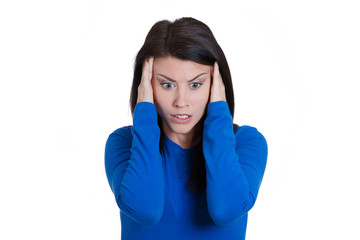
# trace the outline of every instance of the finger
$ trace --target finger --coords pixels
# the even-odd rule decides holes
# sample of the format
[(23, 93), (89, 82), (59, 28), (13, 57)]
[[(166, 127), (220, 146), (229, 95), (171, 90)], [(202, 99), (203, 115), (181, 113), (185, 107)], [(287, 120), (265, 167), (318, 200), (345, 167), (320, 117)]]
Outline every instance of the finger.
[(221, 101), (226, 101), (225, 87), (220, 73), (218, 64), (216, 61), (214, 64), (213, 76), (213, 80), (211, 90), (211, 95), (210, 102)]
[(148, 60), (148, 81), (151, 81), (152, 78), (153, 66), (154, 57), (150, 57)]
[(143, 81), (147, 83), (151, 82), (152, 75), (153, 61), (154, 58), (152, 57), (145, 59), (143, 66), (142, 78), (142, 82)]
[(140, 80), (145, 81), (143, 80), (147, 79), (148, 73), (148, 68), (149, 62), (148, 64), (148, 59), (146, 59), (143, 64), (142, 71), (142, 79)]
[(144, 61), (142, 69), (143, 70), (142, 74), (141, 81), (138, 87), (138, 93), (137, 102), (152, 102), (153, 104), (153, 93), (151, 83), (152, 72), (153, 58), (148, 58)]
[(215, 62), (214, 65), (214, 77), (216, 80), (220, 80), (221, 78), (220, 72), (219, 71), (219, 67), (217, 62)]

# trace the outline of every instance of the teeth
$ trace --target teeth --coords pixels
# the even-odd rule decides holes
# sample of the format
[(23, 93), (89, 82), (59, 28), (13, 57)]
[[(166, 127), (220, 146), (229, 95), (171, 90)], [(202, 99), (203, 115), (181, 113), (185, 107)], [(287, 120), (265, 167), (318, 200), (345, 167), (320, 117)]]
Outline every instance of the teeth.
[(190, 117), (187, 115), (174, 115), (178, 118), (183, 119)]

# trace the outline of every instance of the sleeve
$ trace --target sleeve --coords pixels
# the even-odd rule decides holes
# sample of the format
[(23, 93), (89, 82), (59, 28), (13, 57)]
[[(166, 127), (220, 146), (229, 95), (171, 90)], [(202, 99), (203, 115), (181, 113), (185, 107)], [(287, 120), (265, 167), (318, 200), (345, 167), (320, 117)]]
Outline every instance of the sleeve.
[(232, 119), (227, 103), (223, 101), (217, 101), (209, 104), (207, 116), (204, 124), (203, 143), (203, 149), (206, 167), (207, 195), (208, 210), (210, 215), (216, 224), (222, 226), (230, 224), (237, 220), (251, 209), (255, 202), (264, 173), (267, 159), (268, 150), (266, 141), (262, 134), (255, 128), (249, 126), (245, 126), (238, 128), (235, 135), (233, 130)]
[(163, 213), (164, 203), (164, 185), (162, 159), (159, 150), (160, 130), (157, 124), (157, 114), (155, 106), (151, 103), (145, 102), (141, 102), (136, 105), (134, 110), (133, 127), (121, 128), (110, 134), (105, 147), (105, 167), (108, 180), (120, 210), (130, 217), (139, 224), (146, 225), (152, 225), (157, 223), (160, 219)]

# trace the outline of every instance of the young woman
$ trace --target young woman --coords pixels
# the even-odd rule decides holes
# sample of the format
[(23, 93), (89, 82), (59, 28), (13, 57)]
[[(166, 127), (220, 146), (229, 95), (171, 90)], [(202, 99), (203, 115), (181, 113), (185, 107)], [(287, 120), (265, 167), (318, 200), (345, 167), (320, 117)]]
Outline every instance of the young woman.
[(245, 239), (248, 212), (254, 205), (265, 169), (267, 157), (267, 144), (265, 138), (254, 127), (233, 125), (234, 98), (230, 71), (224, 54), (210, 30), (204, 23), (192, 18), (182, 18), (173, 22), (165, 21), (157, 22), (150, 30), (142, 47), (136, 57), (130, 103), (133, 116), (133, 125), (116, 129), (108, 138), (105, 150), (105, 167), (108, 180), (120, 210), (121, 222), (121, 235), (123, 240), (166, 239), (176, 240), (223, 239)]

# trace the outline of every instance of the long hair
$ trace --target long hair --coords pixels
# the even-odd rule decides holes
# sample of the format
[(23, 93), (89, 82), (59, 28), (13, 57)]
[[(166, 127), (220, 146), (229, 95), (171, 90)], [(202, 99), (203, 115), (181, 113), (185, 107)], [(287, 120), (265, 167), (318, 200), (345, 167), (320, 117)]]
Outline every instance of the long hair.
[[(145, 60), (151, 56), (155, 58), (166, 57), (174, 57), (183, 60), (189, 60), (204, 65), (213, 66), (215, 61), (218, 63), (221, 76), (225, 86), (226, 99), (232, 118), (234, 114), (234, 95), (230, 70), (225, 56), (221, 48), (217, 42), (209, 27), (204, 23), (193, 18), (181, 18), (171, 22), (165, 19), (154, 24), (147, 35), (144, 43), (137, 55), (135, 60), (133, 81), (131, 90), (130, 101), (131, 112), (134, 113), (134, 109), (137, 102), (138, 91), (138, 87), (140, 83), (142, 74), (142, 67)], [(206, 175), (204, 154), (201, 152), (190, 171), (190, 175), (187, 184), (192, 192), (196, 193), (206, 187)], [(162, 132), (161, 119), (158, 115), (158, 124)], [(160, 152), (162, 142), (160, 140)]]

